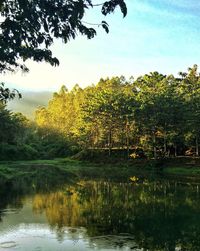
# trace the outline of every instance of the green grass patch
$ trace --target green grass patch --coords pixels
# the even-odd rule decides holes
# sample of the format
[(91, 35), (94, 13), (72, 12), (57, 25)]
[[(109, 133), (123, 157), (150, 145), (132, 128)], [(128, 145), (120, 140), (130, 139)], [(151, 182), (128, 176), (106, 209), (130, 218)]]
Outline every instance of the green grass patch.
[(149, 170), (141, 167), (141, 163), (125, 162), (120, 162), (116, 163), (114, 162), (106, 163), (101, 163), (75, 160), (67, 158), (62, 159), (46, 160), (20, 161), (14, 161), (0, 162), (0, 176), (6, 179), (10, 179), (18, 177), (36, 176), (37, 175), (46, 177), (55, 175), (54, 179), (58, 179), (61, 176), (66, 176), (81, 178), (100, 178), (121, 179), (125, 179), (130, 177), (134, 175), (139, 175), (146, 172), (149, 172)]
[(168, 167), (169, 168), (165, 168), (163, 171), (164, 173), (169, 174), (180, 175), (178, 174), (183, 175), (192, 176), (196, 175), (200, 175), (200, 168), (196, 167)]
[(117, 162), (112, 160), (108, 163), (98, 162), (93, 162), (70, 159), (71, 158), (58, 158), (60, 159), (46, 160), (20, 161), (6, 161), (0, 162), (0, 179), (10, 180), (20, 178), (37, 178), (43, 180), (50, 179), (54, 179), (58, 181), (66, 179), (95, 178), (99, 178), (114, 179), (121, 180), (128, 179), (132, 176), (138, 176), (152, 177), (157, 173), (175, 175), (196, 176), (200, 175), (200, 167), (191, 165), (188, 164), (195, 162), (192, 160), (187, 159), (187, 163), (180, 159), (176, 164), (176, 159), (170, 160), (157, 161), (153, 160), (139, 160), (119, 161)]

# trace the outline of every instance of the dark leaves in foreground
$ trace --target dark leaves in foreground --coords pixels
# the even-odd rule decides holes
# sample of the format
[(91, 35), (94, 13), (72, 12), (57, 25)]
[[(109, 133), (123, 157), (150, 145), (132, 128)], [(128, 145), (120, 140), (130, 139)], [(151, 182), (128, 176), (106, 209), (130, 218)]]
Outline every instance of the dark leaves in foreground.
[(7, 101), (15, 98), (16, 97), (20, 98), (23, 96), (18, 92), (19, 91), (15, 89), (11, 90), (8, 88), (6, 88), (4, 83), (0, 83), (0, 102), (6, 103)]
[[(0, 27), (0, 72), (11, 71), (15, 71), (17, 67), (24, 71), (28, 71), (28, 68), (23, 64), (27, 59), (31, 59), (37, 62), (45, 61), (54, 66), (59, 64), (58, 58), (53, 57), (51, 50), (49, 48), (53, 43), (55, 38), (60, 38), (65, 44), (71, 39), (75, 39), (78, 34), (84, 35), (89, 39), (93, 38), (96, 34), (96, 30), (89, 24), (83, 21), (86, 10), (95, 8), (98, 4), (93, 4), (92, 0), (56, 0), (52, 1), (48, 0), (14, 0), (5, 0), (0, 2), (0, 16), (1, 20)], [(127, 9), (124, 0), (111, 0), (100, 4), (102, 6), (101, 11), (104, 16), (113, 12), (117, 6), (119, 6), (124, 17), (127, 13)], [(107, 32), (109, 32), (108, 25), (104, 20), (100, 25)]]

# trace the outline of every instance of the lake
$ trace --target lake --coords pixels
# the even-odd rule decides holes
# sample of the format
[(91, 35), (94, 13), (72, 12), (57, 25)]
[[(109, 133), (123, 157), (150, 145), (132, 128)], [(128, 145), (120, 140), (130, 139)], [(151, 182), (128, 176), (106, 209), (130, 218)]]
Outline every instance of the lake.
[(194, 182), (160, 178), (151, 180), (133, 177), (131, 181), (125, 182), (101, 180), (83, 180), (59, 184), (49, 183), (46, 180), (38, 182), (36, 180), (28, 181), (22, 179), (8, 182), (1, 181), (0, 186), (0, 250), (40, 251), (93, 250), (123, 250), (146, 251), (200, 251), (200, 207), (199, 184)]

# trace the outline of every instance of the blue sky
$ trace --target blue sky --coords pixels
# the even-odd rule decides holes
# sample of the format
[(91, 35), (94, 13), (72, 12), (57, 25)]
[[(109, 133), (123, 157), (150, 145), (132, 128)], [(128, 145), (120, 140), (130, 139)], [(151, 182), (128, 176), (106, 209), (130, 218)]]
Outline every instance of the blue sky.
[(158, 71), (164, 74), (172, 74), (176, 75), (179, 71), (185, 71), (194, 64), (200, 65), (200, 1), (194, 0), (127, 0), (128, 12), (127, 17), (123, 19), (119, 10), (105, 18), (99, 14), (99, 9), (92, 10), (87, 13), (85, 20), (89, 22), (96, 23), (106, 19), (110, 26), (110, 33), (106, 34), (101, 28), (97, 29), (98, 34), (93, 40), (88, 40), (81, 36), (65, 45), (61, 41), (56, 41), (52, 48), (54, 55), (58, 57), (60, 61), (60, 66), (55, 68), (45, 63), (40, 64), (31, 62), (27, 63), (31, 72), (25, 75), (19, 72), (16, 74), (6, 74), (0, 79), (12, 86), (21, 90), (32, 90), (39, 91), (43, 90), (56, 91), (64, 84), (70, 89), (77, 83), (83, 87), (97, 82), (102, 77), (110, 77), (118, 75), (124, 75), (128, 78), (131, 76), (137, 77), (143, 74), (153, 71)]

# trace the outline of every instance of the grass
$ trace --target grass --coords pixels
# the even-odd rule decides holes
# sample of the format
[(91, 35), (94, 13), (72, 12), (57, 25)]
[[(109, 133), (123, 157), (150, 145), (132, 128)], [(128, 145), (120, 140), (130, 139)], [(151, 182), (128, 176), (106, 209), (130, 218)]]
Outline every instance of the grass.
[(200, 175), (200, 158), (194, 157), (179, 157), (177, 158), (167, 159), (163, 167), (163, 173), (166, 174), (178, 175), (191, 176), (196, 176)]
[(99, 163), (84, 161), (74, 160), (67, 158), (62, 159), (46, 160), (21, 161), (8, 161), (0, 162), (0, 177), (7, 179), (12, 179), (12, 178), (38, 175), (39, 172), (41, 176), (44, 174), (44, 176), (48, 176), (55, 172), (55, 178), (59, 178), (56, 176), (59, 174), (65, 176), (81, 178), (85, 177), (90, 178), (104, 178), (121, 179), (125, 179), (134, 175), (140, 175), (143, 173), (150, 171), (147, 169), (141, 168), (141, 163), (137, 162), (133, 166), (133, 163), (126, 162), (106, 163)]
[(23, 177), (29, 177), (40, 176), (44, 175), (44, 177), (53, 175), (52, 174), (52, 173), (63, 174), (63, 175), (67, 174), (71, 177), (72, 176), (72, 172), (68, 172), (60, 165), (58, 165), (58, 161), (45, 160), (37, 161), (8, 161), (0, 162), (0, 177), (5, 179), (8, 180), (15, 179)]
[(166, 174), (183, 175), (192, 176), (196, 175), (200, 175), (200, 166), (199, 168), (197, 167), (187, 168), (189, 167), (169, 167), (163, 170), (165, 171), (162, 171)]
[(200, 176), (200, 160), (181, 158), (183, 159), (171, 159), (159, 161), (151, 160), (152, 161), (143, 160), (117, 161), (112, 160), (106, 163), (100, 162), (95, 162), (83, 161), (66, 158), (58, 158), (60, 159), (46, 160), (20, 161), (4, 161), (0, 162), (0, 178), (2, 179), (9, 180), (27, 177), (38, 177), (41, 179), (47, 178), (60, 180), (64, 179), (81, 178), (85, 177), (90, 178), (104, 178), (121, 180), (128, 179), (132, 176), (151, 176), (155, 175), (157, 171), (161, 171), (161, 173), (169, 175), (194, 176)]

